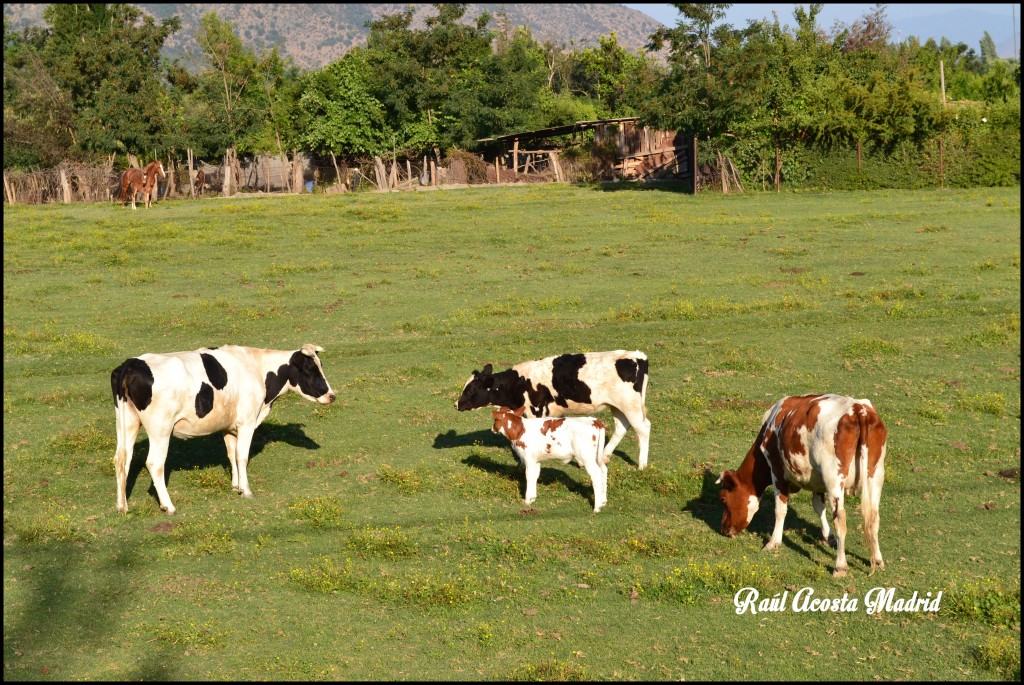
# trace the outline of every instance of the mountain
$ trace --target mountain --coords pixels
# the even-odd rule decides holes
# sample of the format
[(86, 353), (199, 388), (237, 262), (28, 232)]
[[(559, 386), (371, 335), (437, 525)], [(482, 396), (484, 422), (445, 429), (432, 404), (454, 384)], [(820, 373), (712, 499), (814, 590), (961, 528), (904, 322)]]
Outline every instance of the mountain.
[[(319, 68), (340, 57), (351, 48), (365, 43), (368, 32), (365, 23), (385, 15), (403, 11), (410, 4), (220, 4), (138, 3), (138, 8), (160, 19), (176, 15), (181, 17), (183, 27), (166, 42), (164, 54), (169, 57), (182, 57), (187, 65), (198, 67), (198, 48), (195, 42), (196, 30), (204, 13), (213, 12), (233, 23), (236, 32), (249, 47), (261, 49), (277, 46), (304, 69)], [(512, 25), (527, 25), (536, 38), (570, 46), (584, 47), (597, 45), (599, 37), (615, 32), (620, 44), (631, 50), (642, 50), (649, 36), (662, 24), (643, 13), (618, 4), (525, 4), (469, 4), (462, 21), (470, 23), (485, 10), (495, 16), (504, 9)], [(43, 23), (43, 4), (4, 3), (4, 15), (14, 28)], [(434, 6), (427, 4), (415, 4), (413, 28), (423, 28), (427, 17), (437, 15)]]

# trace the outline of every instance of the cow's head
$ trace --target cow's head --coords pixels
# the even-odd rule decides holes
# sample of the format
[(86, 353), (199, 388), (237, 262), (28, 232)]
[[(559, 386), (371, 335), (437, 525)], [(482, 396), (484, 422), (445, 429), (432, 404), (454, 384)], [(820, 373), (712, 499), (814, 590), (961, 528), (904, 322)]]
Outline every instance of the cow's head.
[(715, 484), (721, 484), (720, 497), (724, 508), (721, 529), (722, 534), (729, 537), (733, 537), (748, 526), (759, 507), (760, 499), (755, 495), (752, 484), (744, 483), (736, 476), (736, 472), (731, 470), (725, 470)]
[(325, 351), (321, 347), (306, 343), (301, 349), (292, 354), (290, 359), (289, 380), (296, 392), (308, 399), (324, 404), (331, 404), (336, 397), (327, 380), (323, 371), (322, 365), (317, 353)]
[(494, 396), (495, 386), (495, 378), (491, 364), (486, 364), (481, 371), (474, 371), (465, 384), (461, 394), (455, 406), (458, 411), (463, 411), (475, 409), (495, 404)]
[(524, 431), (522, 417), (525, 410), (525, 405), (514, 410), (502, 407), (492, 412), (493, 421), (492, 432), (504, 435), (513, 441), (518, 439)]

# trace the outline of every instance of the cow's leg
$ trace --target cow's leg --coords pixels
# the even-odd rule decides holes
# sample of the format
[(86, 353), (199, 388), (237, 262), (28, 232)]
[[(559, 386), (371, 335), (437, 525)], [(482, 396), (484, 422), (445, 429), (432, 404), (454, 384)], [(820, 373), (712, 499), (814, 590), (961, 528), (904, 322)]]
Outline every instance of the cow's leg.
[(169, 446), (170, 436), (169, 429), (166, 434), (160, 433), (155, 434), (148, 431), (150, 441), (149, 452), (147, 456), (146, 464), (159, 500), (161, 509), (170, 514), (174, 514), (176, 510), (170, 499), (165, 480), (165, 464)]
[(638, 469), (646, 468), (648, 457), (650, 426), (650, 421), (643, 416), (642, 412), (635, 412), (628, 414), (615, 407), (611, 407), (615, 429), (613, 434), (605, 448), (606, 454), (611, 454), (624, 436), (630, 426), (634, 429), (638, 437), (639, 451), (637, 461)]
[(649, 420), (641, 415), (635, 420), (631, 420), (631, 424), (636, 432), (639, 446), (638, 465), (639, 470), (647, 467), (649, 446), (650, 428), (651, 424)]
[(775, 487), (775, 526), (771, 537), (763, 548), (764, 551), (775, 549), (781, 546), (784, 526), (784, 520), (788, 510), (788, 494), (783, 487), (782, 490), (777, 484)]
[(127, 481), (127, 476), (133, 454), (135, 444), (141, 425), (137, 416), (122, 401), (118, 401), (115, 411), (116, 417), (117, 449), (114, 456), (117, 487), (117, 511), (127, 513), (126, 485)]
[(528, 505), (532, 504), (536, 500), (537, 494), (537, 484), (541, 468), (539, 463), (536, 460), (524, 457), (526, 484), (526, 489), (524, 503)]
[(614, 407), (610, 407), (613, 415), (614, 431), (605, 448), (605, 454), (611, 455), (625, 434), (630, 425), (624, 413)]
[(255, 428), (246, 426), (239, 429), (237, 435), (236, 458), (238, 473), (238, 490), (244, 497), (251, 498), (253, 494), (249, 486), (247, 474), (247, 466), (249, 458), (249, 452)]
[(844, 504), (844, 489), (840, 487), (826, 494), (828, 504), (833, 520), (833, 526), (837, 543), (836, 562), (836, 569), (833, 573), (834, 577), (845, 577), (848, 567), (845, 555), (845, 541), (847, 528)]
[(870, 516), (865, 518), (865, 531), (871, 551), (871, 574), (877, 569), (884, 569), (884, 563), (879, 544), (879, 534), (880, 516), (879, 511), (881, 492), (884, 480), (884, 465), (879, 462), (871, 479), (872, 490), (871, 488)]
[(822, 528), (822, 540), (834, 548), (836, 544), (835, 538), (831, 533), (826, 512), (825, 497), (823, 493), (813, 493), (812, 500), (813, 507), (820, 520)]
[(604, 472), (595, 458), (590, 458), (583, 461), (583, 465), (591, 479), (594, 495), (594, 512), (598, 513), (606, 502), (606, 466)]
[(231, 486), (233, 490), (239, 490), (238, 483), (239, 478), (236, 457), (237, 436), (226, 431), (223, 436), (226, 447), (227, 455), (231, 469)]

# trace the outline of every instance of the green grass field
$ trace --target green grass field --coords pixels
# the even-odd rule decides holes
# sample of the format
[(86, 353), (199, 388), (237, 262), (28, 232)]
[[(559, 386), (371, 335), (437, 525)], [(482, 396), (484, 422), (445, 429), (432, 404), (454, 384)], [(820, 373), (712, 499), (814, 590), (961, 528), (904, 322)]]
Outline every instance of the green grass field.
[[(1020, 189), (702, 196), (628, 186), (593, 188), (553, 185), (411, 193), (167, 201), (136, 213), (113, 205), (9, 207), (4, 212), (4, 678), (13, 680), (372, 679), (820, 679), (823, 672), (855, 680), (1020, 678)], [(255, 499), (234, 494), (220, 436), (171, 442), (167, 484), (179, 514), (161, 513), (145, 467), (148, 438), (141, 434), (131, 471), (127, 516), (115, 512), (113, 368), (130, 356), (227, 344), (293, 349), (315, 342), (339, 400), (327, 408), (287, 395), (256, 433), (249, 473)], [(717, 472), (738, 466), (756, 435), (763, 412), (781, 395), (833, 392), (872, 399), (890, 432), (879, 536), (887, 567), (870, 578), (856, 497), (848, 498), (850, 575), (833, 580), (834, 551), (816, 541), (815, 515), (806, 491), (792, 498), (782, 549), (761, 553), (775, 520), (770, 493), (749, 530), (730, 540), (718, 534)], [(627, 434), (609, 464), (609, 503), (593, 515), (589, 478), (576, 466), (545, 466), (532, 512), (521, 503), (523, 476), (504, 437), (490, 434), (490, 411), (456, 413), (453, 405), (471, 371), (555, 354), (620, 348), (643, 350), (650, 358), (651, 467), (637, 472), (635, 433)], [(818, 598), (862, 597), (873, 587), (894, 587), (899, 596), (944, 592), (936, 613), (735, 613), (732, 596), (742, 587), (758, 588), (762, 598), (811, 586)]]

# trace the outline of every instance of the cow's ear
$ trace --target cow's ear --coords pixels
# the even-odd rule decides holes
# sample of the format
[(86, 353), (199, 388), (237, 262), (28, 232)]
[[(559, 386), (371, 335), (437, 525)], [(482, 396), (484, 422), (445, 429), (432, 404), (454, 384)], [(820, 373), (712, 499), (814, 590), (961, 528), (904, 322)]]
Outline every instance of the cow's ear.
[(514, 410), (513, 413), (518, 417), (522, 417), (524, 413), (525, 409), (525, 405), (522, 406)]
[(480, 373), (482, 375), (491, 375), (492, 373), (492, 365), (489, 363), (485, 365)]
[(734, 489), (736, 486), (736, 482), (733, 470), (725, 470), (721, 475), (718, 481), (722, 485), (722, 489), (728, 491)]
[(322, 347), (307, 343), (302, 346), (301, 351), (304, 355), (312, 357), (316, 355), (316, 353), (325, 351)]

